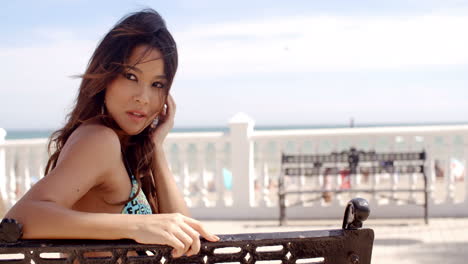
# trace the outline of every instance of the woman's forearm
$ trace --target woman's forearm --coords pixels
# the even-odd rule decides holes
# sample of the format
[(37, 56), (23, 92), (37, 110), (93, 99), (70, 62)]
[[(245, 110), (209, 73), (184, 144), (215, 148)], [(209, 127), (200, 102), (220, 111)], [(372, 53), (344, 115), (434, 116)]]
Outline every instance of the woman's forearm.
[(155, 166), (152, 171), (156, 186), (156, 191), (158, 200), (158, 204), (160, 213), (180, 213), (186, 216), (190, 217), (191, 215), (189, 210), (186, 204), (183, 196), (177, 186), (174, 178), (168, 166), (162, 146), (161, 148), (156, 146), (154, 160), (155, 158)]
[(89, 213), (81, 212), (62, 207), (53, 202), (45, 201), (25, 201), (21, 201), (12, 208), (4, 218), (13, 218), (23, 225), (23, 239), (110, 239), (108, 240), (128, 238), (133, 239), (133, 234), (136, 228), (135, 221), (137, 220), (135, 215), (128, 215), (101, 213)]

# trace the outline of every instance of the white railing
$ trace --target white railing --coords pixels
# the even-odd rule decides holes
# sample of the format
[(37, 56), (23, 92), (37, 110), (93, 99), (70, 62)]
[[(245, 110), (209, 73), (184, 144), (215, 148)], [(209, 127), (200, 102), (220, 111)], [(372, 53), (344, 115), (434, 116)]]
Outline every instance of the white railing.
[[(271, 184), (271, 179), (280, 174), (280, 163), (281, 152), (292, 153), (308, 153), (312, 154), (346, 150), (355, 147), (361, 150), (374, 150), (378, 152), (420, 151), (425, 150), (427, 154), (426, 169), (428, 173), (429, 199), (429, 216), (468, 216), (468, 208), (467, 195), (468, 185), (466, 171), (468, 156), (468, 126), (464, 125), (450, 126), (392, 127), (368, 128), (351, 128), (277, 131), (257, 131), (251, 139), (255, 143), (256, 169), (257, 181), (259, 185), (256, 200), (259, 207), (276, 206), (277, 201), (275, 184)], [(421, 204), (423, 200), (423, 194), (411, 193), (398, 193), (398, 189), (415, 189), (423, 187), (423, 178), (415, 175), (400, 177), (396, 174), (392, 175), (382, 174), (366, 178), (362, 175), (357, 175), (351, 185), (361, 189), (366, 185), (371, 189), (393, 189), (389, 195), (396, 198), (406, 198)], [(372, 217), (415, 217), (422, 216), (423, 210), (410, 204), (400, 204), (397, 200), (380, 198), (378, 194), (353, 193), (352, 195), (365, 197), (372, 206)], [(330, 203), (326, 203), (322, 200), (314, 203), (304, 203), (300, 206), (288, 209), (287, 214), (292, 218), (337, 217), (342, 213), (338, 210), (350, 199), (350, 195), (337, 195)], [(309, 186), (324, 186), (324, 175), (317, 177), (300, 179), (299, 189)], [(341, 176), (332, 176), (332, 184), (329, 188), (333, 189), (340, 185)], [(308, 200), (304, 194), (289, 198), (294, 201)], [(436, 173), (435, 167), (439, 168)]]
[(46, 149), (47, 139), (32, 139), (28, 140), (11, 140), (0, 143), (0, 192), (3, 202), (2, 206), (8, 208), (12, 206), (31, 186), (36, 181), (42, 177), (48, 157)]
[[(428, 156), (426, 167), (428, 172), (430, 193), (429, 206), (429, 217), (458, 216), (468, 216), (468, 184), (466, 169), (468, 162), (468, 125), (440, 126), (317, 129), (309, 130), (298, 130), (254, 131), (253, 121), (243, 114), (238, 114), (229, 121), (229, 132), (191, 133), (170, 133), (164, 147), (172, 170), (194, 216), (201, 219), (274, 219), (278, 217), (277, 196), (277, 182), (280, 171), (280, 160), (281, 152), (297, 153), (326, 153), (348, 149), (353, 146), (359, 149), (383, 152), (394, 151), (414, 151), (425, 150)], [(3, 201), (4, 210), (13, 205), (35, 181), (41, 177), (47, 160), (46, 139), (32, 140), (13, 140), (3, 141), (0, 134), (0, 189)], [(289, 218), (305, 219), (318, 218), (334, 218), (341, 217), (343, 205), (351, 195), (334, 195), (329, 203), (322, 201), (308, 202), (305, 195), (290, 196), (289, 201), (304, 201), (300, 206), (289, 208), (287, 212)], [(351, 182), (352, 187), (366, 185), (371, 188), (385, 187), (395, 190), (390, 194), (394, 197), (407, 196), (418, 203), (422, 203), (422, 195), (414, 193), (406, 194), (398, 193), (398, 189), (419, 188), (423, 183), (421, 177), (403, 177), (383, 174), (368, 178), (360, 174)], [(424, 209), (408, 204), (400, 204), (390, 199), (382, 199), (378, 196), (361, 193), (353, 193), (352, 195), (365, 197), (372, 204), (372, 217), (421, 217)], [(294, 183), (302, 188), (324, 186), (324, 175), (312, 178), (303, 178)], [(332, 176), (331, 181), (332, 188), (338, 187), (341, 183), (341, 176)]]

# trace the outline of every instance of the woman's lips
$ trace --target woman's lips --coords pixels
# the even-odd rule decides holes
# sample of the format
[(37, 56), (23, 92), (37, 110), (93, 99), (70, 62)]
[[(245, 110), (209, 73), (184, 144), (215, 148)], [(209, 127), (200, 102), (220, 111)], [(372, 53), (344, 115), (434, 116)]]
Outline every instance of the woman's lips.
[(146, 117), (147, 116), (143, 114), (143, 115), (137, 112), (132, 112), (130, 111), (125, 113), (129, 116), (130, 119), (138, 122), (145, 119)]

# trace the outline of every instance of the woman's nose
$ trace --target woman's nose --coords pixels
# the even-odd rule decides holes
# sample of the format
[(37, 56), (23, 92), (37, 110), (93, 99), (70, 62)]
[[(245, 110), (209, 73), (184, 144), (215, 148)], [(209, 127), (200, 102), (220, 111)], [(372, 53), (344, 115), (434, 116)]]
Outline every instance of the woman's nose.
[(134, 94), (133, 98), (137, 103), (142, 104), (144, 105), (149, 103), (149, 89), (145, 85), (141, 85), (137, 90), (138, 91)]

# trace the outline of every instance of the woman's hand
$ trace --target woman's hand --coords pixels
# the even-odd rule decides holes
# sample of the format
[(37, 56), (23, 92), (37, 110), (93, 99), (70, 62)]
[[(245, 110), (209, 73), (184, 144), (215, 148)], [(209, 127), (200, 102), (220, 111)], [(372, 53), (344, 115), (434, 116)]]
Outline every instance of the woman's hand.
[(157, 244), (168, 245), (174, 248), (172, 252), (172, 257), (179, 257), (183, 255), (191, 256), (198, 253), (201, 246), (199, 237), (200, 235), (209, 241), (215, 242), (219, 240), (219, 238), (205, 229), (201, 222), (178, 213), (168, 214), (144, 215), (141, 216), (142, 221), (137, 224), (137, 230), (132, 238), (137, 242), (143, 244)]
[(162, 146), (164, 140), (174, 125), (174, 120), (176, 108), (175, 102), (172, 96), (169, 94), (167, 97), (166, 106), (168, 107), (160, 113), (158, 123), (154, 129), (153, 128), (152, 135), (153, 141), (156, 146)]

